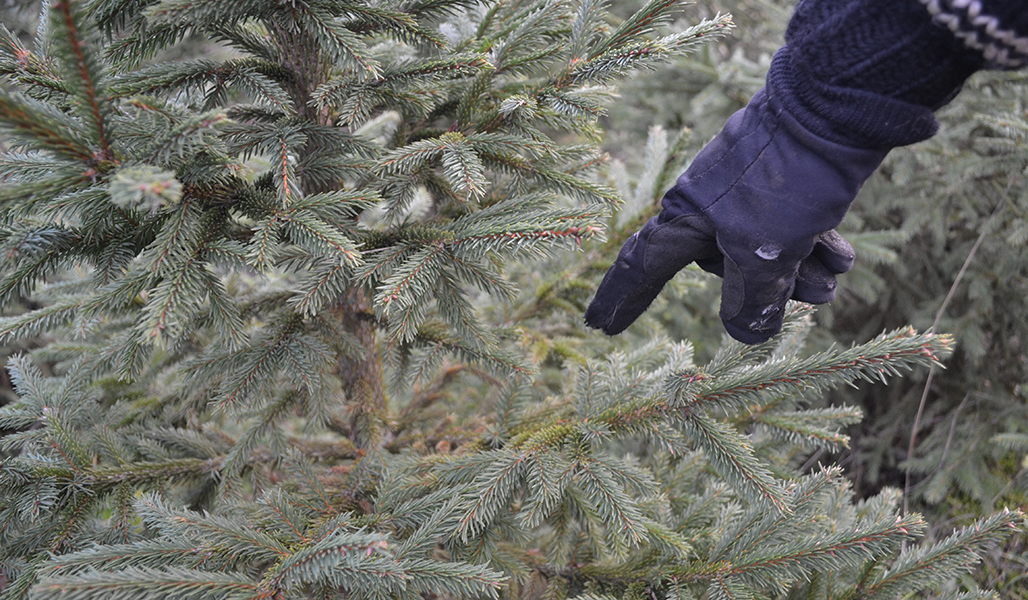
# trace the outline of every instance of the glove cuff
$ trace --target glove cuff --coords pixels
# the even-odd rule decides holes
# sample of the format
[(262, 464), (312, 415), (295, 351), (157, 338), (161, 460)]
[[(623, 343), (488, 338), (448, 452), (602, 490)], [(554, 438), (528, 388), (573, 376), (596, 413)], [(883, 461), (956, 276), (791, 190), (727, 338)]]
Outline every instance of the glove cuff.
[[(953, 98), (969, 75), (987, 65), (981, 53), (965, 45), (950, 29), (933, 21), (929, 9), (918, 0), (804, 0), (798, 5), (786, 35), (787, 44), (775, 55), (767, 82), (788, 109), (809, 130), (825, 138), (858, 147), (887, 148), (910, 144), (930, 137), (938, 128), (932, 112)], [(1008, 0), (997, 4), (1019, 4)]]

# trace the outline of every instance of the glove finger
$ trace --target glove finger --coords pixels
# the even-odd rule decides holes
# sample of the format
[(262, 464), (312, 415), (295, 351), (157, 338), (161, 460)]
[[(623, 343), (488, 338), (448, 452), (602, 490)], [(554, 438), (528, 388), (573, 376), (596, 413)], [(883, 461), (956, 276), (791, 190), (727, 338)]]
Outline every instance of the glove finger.
[(798, 265), (783, 261), (768, 261), (763, 264), (749, 264), (744, 262), (742, 266), (725, 252), (721, 308), (720, 315), (726, 330), (736, 340), (748, 344), (757, 344), (765, 342), (781, 330), (784, 319), (786, 304), (793, 293)]
[(585, 321), (588, 326), (600, 329), (609, 335), (616, 335), (628, 327), (647, 309), (666, 283), (680, 270), (695, 260), (707, 258), (718, 253), (713, 236), (693, 225), (706, 229), (694, 220), (702, 217), (687, 215), (662, 223), (655, 217), (622, 247), (617, 259), (607, 272), (585, 314)]
[(795, 287), (792, 294), (792, 299), (813, 304), (823, 304), (831, 301), (835, 298), (837, 281), (834, 273), (812, 254), (801, 262), (795, 281)]
[(813, 304), (823, 304), (834, 300), (836, 294), (837, 282), (835, 275), (847, 272), (851, 269), (855, 259), (855, 252), (850, 244), (833, 229), (819, 236), (810, 255), (800, 263), (792, 299)]
[(821, 234), (818, 238), (810, 255), (817, 259), (828, 271), (834, 274), (841, 274), (847, 272), (852, 268), (855, 258), (855, 252), (852, 246), (840, 235), (833, 229)]

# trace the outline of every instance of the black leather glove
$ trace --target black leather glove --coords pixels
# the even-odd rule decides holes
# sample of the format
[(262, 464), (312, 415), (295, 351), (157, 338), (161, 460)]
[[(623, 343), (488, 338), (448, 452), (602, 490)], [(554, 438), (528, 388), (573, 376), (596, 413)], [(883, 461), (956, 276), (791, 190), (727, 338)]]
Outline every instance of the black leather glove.
[(835, 231), (863, 183), (878, 166), (888, 150), (856, 148), (824, 139), (807, 130), (765, 89), (757, 93), (747, 107), (733, 115), (720, 133), (699, 154), (662, 201), (663, 210), (628, 240), (602, 281), (585, 316), (587, 324), (610, 335), (620, 333), (639, 317), (673, 275), (692, 262), (724, 277), (720, 315), (729, 335), (749, 345), (764, 342), (781, 330), (786, 302), (789, 298), (821, 304), (835, 298), (835, 275), (847, 271), (853, 263), (853, 250)]

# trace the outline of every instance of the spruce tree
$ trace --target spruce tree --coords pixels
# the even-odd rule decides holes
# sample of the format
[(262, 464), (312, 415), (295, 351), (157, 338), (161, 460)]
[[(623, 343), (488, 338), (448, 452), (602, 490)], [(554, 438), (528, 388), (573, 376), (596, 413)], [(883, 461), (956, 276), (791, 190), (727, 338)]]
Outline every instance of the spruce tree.
[[(679, 7), (674, 0), (653, 0), (628, 18), (614, 19), (603, 2), (422, 0), (212, 0), (48, 0), (34, 49), (2, 31), (0, 69), (12, 86), (0, 90), (0, 120), (9, 149), (0, 158), (3, 217), (0, 340), (29, 345), (8, 366), (19, 399), (0, 412), (0, 579), (4, 599), (521, 597), (572, 598), (888, 598), (921, 591), (957, 598), (987, 597), (976, 590), (953, 592), (953, 578), (973, 567), (979, 552), (1025, 520), (1018, 510), (998, 512), (933, 544), (903, 546), (926, 528), (921, 516), (898, 514), (895, 490), (857, 502), (838, 468), (804, 469), (810, 449), (844, 447), (841, 429), (861, 416), (853, 408), (808, 409), (807, 400), (829, 388), (936, 363), (951, 350), (949, 337), (901, 328), (849, 349), (804, 353), (810, 308), (794, 306), (785, 335), (755, 348), (724, 340), (714, 358), (697, 365), (689, 343), (658, 340), (627, 350), (574, 326), (589, 288), (583, 280), (609, 257), (601, 237), (620, 195), (599, 182), (601, 117), (621, 76), (691, 50), (728, 30), (731, 17), (718, 16), (673, 33), (661, 29)], [(159, 58), (189, 35), (216, 40), (228, 55), (173, 62)], [(651, 205), (680, 155), (654, 152), (655, 169), (634, 191)], [(565, 274), (519, 297), (516, 282)]]

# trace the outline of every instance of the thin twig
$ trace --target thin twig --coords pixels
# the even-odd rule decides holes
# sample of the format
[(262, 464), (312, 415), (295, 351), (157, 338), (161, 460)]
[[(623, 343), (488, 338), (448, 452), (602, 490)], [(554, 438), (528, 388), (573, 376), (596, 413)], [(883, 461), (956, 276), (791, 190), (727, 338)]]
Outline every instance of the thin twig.
[(954, 412), (950, 429), (944, 449), (937, 468), (937, 472), (943, 468), (954, 436), (958, 417), (971, 395), (969, 391), (963, 399)]
[(990, 503), (990, 508), (995, 506), (997, 501), (1008, 491), (1016, 480), (1028, 473), (1028, 466), (1023, 468), (1008, 481), (1005, 485), (994, 497)]
[[(989, 225), (1005, 204), (1001, 200), (994, 209), (990, 216), (982, 226), (980, 233), (957, 275), (936, 315), (930, 331), (935, 332), (947, 307), (953, 298), (959, 284), (963, 278), (986, 235), (990, 229)], [(913, 460), (916, 443), (917, 433), (929, 391), (934, 377), (934, 364), (929, 369), (929, 373), (922, 393), (919, 405), (911, 431), (910, 440), (908, 447), (907, 460)], [(903, 500), (903, 513), (908, 515), (911, 478), (911, 471), (909, 466), (906, 470)]]
[(823, 447), (815, 453), (803, 464), (799, 470), (799, 473), (805, 473), (816, 464), (817, 464), (824, 451)]

